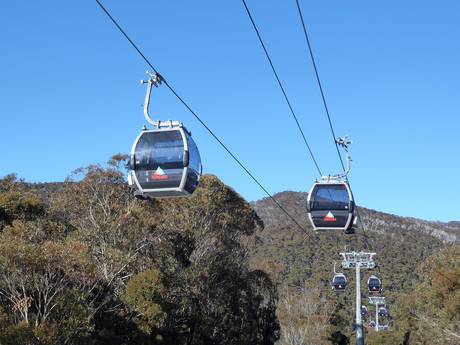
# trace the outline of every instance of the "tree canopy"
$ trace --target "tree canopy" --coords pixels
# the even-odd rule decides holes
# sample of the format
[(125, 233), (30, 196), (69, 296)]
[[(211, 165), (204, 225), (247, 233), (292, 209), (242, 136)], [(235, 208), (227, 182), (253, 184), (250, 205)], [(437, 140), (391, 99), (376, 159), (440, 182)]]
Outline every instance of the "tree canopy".
[(7, 344), (197, 344), (274, 344), (280, 335), (276, 313), (277, 290), (267, 274), (259, 270), (250, 270), (246, 249), (241, 240), (264, 226), (249, 203), (214, 176), (203, 176), (199, 187), (190, 199), (140, 201), (135, 199), (124, 181), (123, 156), (114, 156), (107, 167), (94, 165), (76, 170), (65, 183), (44, 198), (11, 175), (0, 180), (0, 344)]

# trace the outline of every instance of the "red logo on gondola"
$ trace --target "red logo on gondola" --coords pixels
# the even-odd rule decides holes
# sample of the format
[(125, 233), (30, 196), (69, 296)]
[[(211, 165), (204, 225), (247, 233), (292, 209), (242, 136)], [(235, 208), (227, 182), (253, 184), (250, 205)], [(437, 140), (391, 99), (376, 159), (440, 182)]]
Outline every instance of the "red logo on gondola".
[(335, 222), (336, 220), (336, 219), (332, 212), (329, 211), (326, 215), (323, 220), (325, 222)]
[(151, 175), (151, 178), (155, 180), (165, 180), (169, 179), (169, 177), (164, 171), (164, 170), (160, 168), (162, 167), (158, 167), (156, 171)]

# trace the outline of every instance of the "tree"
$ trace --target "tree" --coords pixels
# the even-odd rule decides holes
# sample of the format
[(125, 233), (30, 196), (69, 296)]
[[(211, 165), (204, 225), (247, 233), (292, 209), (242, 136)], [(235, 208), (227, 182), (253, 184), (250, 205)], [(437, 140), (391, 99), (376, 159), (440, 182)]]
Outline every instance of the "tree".
[(191, 198), (143, 201), (136, 200), (124, 180), (124, 156), (120, 155), (113, 158), (107, 167), (94, 165), (76, 170), (63, 185), (54, 189), (52, 193), (34, 194), (27, 186), (13, 178), (0, 182), (0, 195), (3, 230), (0, 234), (0, 303), (7, 315), (4, 336), (22, 331), (24, 343), (39, 344), (152, 344), (203, 345), (207, 344), (258, 345), (273, 345), (279, 336), (279, 327), (276, 315), (277, 292), (268, 275), (261, 271), (249, 269), (247, 251), (242, 240), (264, 226), (250, 205), (234, 191), (214, 176), (203, 176), (200, 185)]
[(125, 292), (122, 294), (121, 299), (128, 308), (134, 314), (133, 317), (135, 322), (144, 333), (149, 334), (163, 327), (166, 314), (162, 311), (161, 304), (164, 300), (165, 288), (162, 281), (162, 275), (158, 270), (150, 269), (132, 276), (127, 284)]
[(277, 309), (280, 320), (282, 333), (280, 345), (311, 345), (323, 343), (327, 342), (331, 326), (329, 321), (334, 309), (332, 304), (321, 298), (320, 290), (316, 289), (301, 288), (300, 290), (293, 290), (286, 287)]

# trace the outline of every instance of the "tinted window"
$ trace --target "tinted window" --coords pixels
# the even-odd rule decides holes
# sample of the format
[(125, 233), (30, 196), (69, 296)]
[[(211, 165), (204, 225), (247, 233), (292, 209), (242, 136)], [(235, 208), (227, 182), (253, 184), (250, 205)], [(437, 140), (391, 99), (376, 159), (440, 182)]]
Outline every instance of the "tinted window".
[(179, 169), (183, 167), (183, 161), (184, 147), (181, 134), (179, 130), (174, 130), (172, 131), (145, 132), (138, 141), (135, 152), (136, 164), (136, 169), (143, 170), (151, 170), (155, 169), (159, 166), (164, 169)]
[(380, 285), (379, 284), (379, 280), (375, 278), (371, 278), (369, 281), (369, 285), (376, 286)]
[(311, 200), (311, 206), (312, 210), (349, 210), (349, 198), (348, 191), (345, 185), (319, 185), (313, 190), (313, 194)]
[(199, 152), (197, 147), (194, 141), (191, 137), (187, 135), (189, 150), (189, 167), (194, 170), (199, 174), (201, 174), (201, 160)]
[(342, 276), (338, 276), (334, 278), (334, 283), (337, 284), (343, 284), (341, 285), (345, 284), (345, 280), (346, 281), (344, 277)]

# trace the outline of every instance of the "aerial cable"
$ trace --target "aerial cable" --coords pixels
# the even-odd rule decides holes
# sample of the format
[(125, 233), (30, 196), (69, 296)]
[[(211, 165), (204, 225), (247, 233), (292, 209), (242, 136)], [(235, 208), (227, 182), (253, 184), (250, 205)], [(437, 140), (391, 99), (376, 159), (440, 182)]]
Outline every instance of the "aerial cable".
[[(313, 237), (306, 228), (300, 225), (298, 221), (288, 212), (286, 210), (258, 180), (230, 150), (204, 122), (197, 114), (185, 101), (173, 88), (162, 75), (161, 77), (162, 81), (173, 94), (200, 123), (232, 158), (246, 173), (264, 192), (296, 225), (299, 229), (311, 238)], [(95, 0), (96, 2), (116, 27), (129, 42), (147, 64), (156, 74), (160, 75), (158, 71), (123, 29), (99, 0)]]
[(336, 137), (331, 118), (327, 104), (325, 94), (322, 86), (313, 52), (304, 20), (302, 11), (300, 5), (299, 0), (296, 0), (296, 3), (301, 22), (303, 29), (304, 34), (308, 47), (309, 53), (315, 73), (316, 78), (317, 82), (321, 95), (326, 114), (328, 119), (329, 125), (333, 138), (334, 143), (343, 169), (345, 172), (345, 167), (338, 145), (336, 141)]
[[(310, 147), (302, 129), (283, 85), (275, 68), (269, 53), (262, 38), (254, 19), (245, 0), (241, 0), (244, 6), (247, 14), (250, 20), (267, 59), (274, 75), (282, 92), (288, 106), (300, 132), (307, 148), (320, 176), (323, 176), (316, 159)], [(338, 147), (338, 141), (335, 137), (335, 133), (333, 129), (332, 123), (323, 90), (320, 81), (313, 55), (310, 43), (309, 42), (307, 32), (304, 25), (304, 32), (305, 32), (316, 74), (317, 78), (320, 88), (329, 122), (337, 152), (342, 166), (347, 183), (349, 183), (347, 175), (347, 170), (344, 165), (343, 160)], [(358, 211), (358, 217), (362, 225), (361, 219)], [(365, 233), (365, 231), (363, 224), (363, 229)], [(366, 238), (366, 244), (367, 242), (367, 236)], [(303, 16), (302, 19), (303, 24)]]
[(263, 41), (250, 11), (247, 5), (245, 0), (241, 0), (246, 10), (248, 16), (257, 35), (259, 41), (263, 49), (274, 75), (281, 90), (283, 94), (285, 100), (296, 123), (304, 142), (320, 176), (323, 176), (320, 168), (303, 131), (293, 108), (283, 85), (275, 68), (271, 58)]
[[(314, 56), (308, 33), (304, 19), (299, 0), (296, 0), (296, 4), (298, 12), (301, 22), (305, 38), (308, 48), (309, 54), (314, 70), (317, 82), (321, 95), (328, 121), (331, 132), (340, 162), (342, 167), (345, 173), (346, 169), (339, 148), (331, 118), (325, 95)], [(356, 204), (356, 208), (358, 220), (362, 227), (365, 239), (366, 245), (368, 245), (368, 237), (365, 225), (363, 221), (359, 212), (359, 209)], [(345, 176), (347, 183), (350, 184), (349, 181), (348, 176)]]
[(357, 215), (357, 216), (359, 223), (360, 223), (363, 230), (364, 241), (367, 248), (373, 250), (374, 247), (372, 243), (374, 242), (373, 240), (369, 241), (370, 237), (368, 235), (365, 224), (362, 219), (359, 211), (359, 207), (356, 205), (355, 204)]

